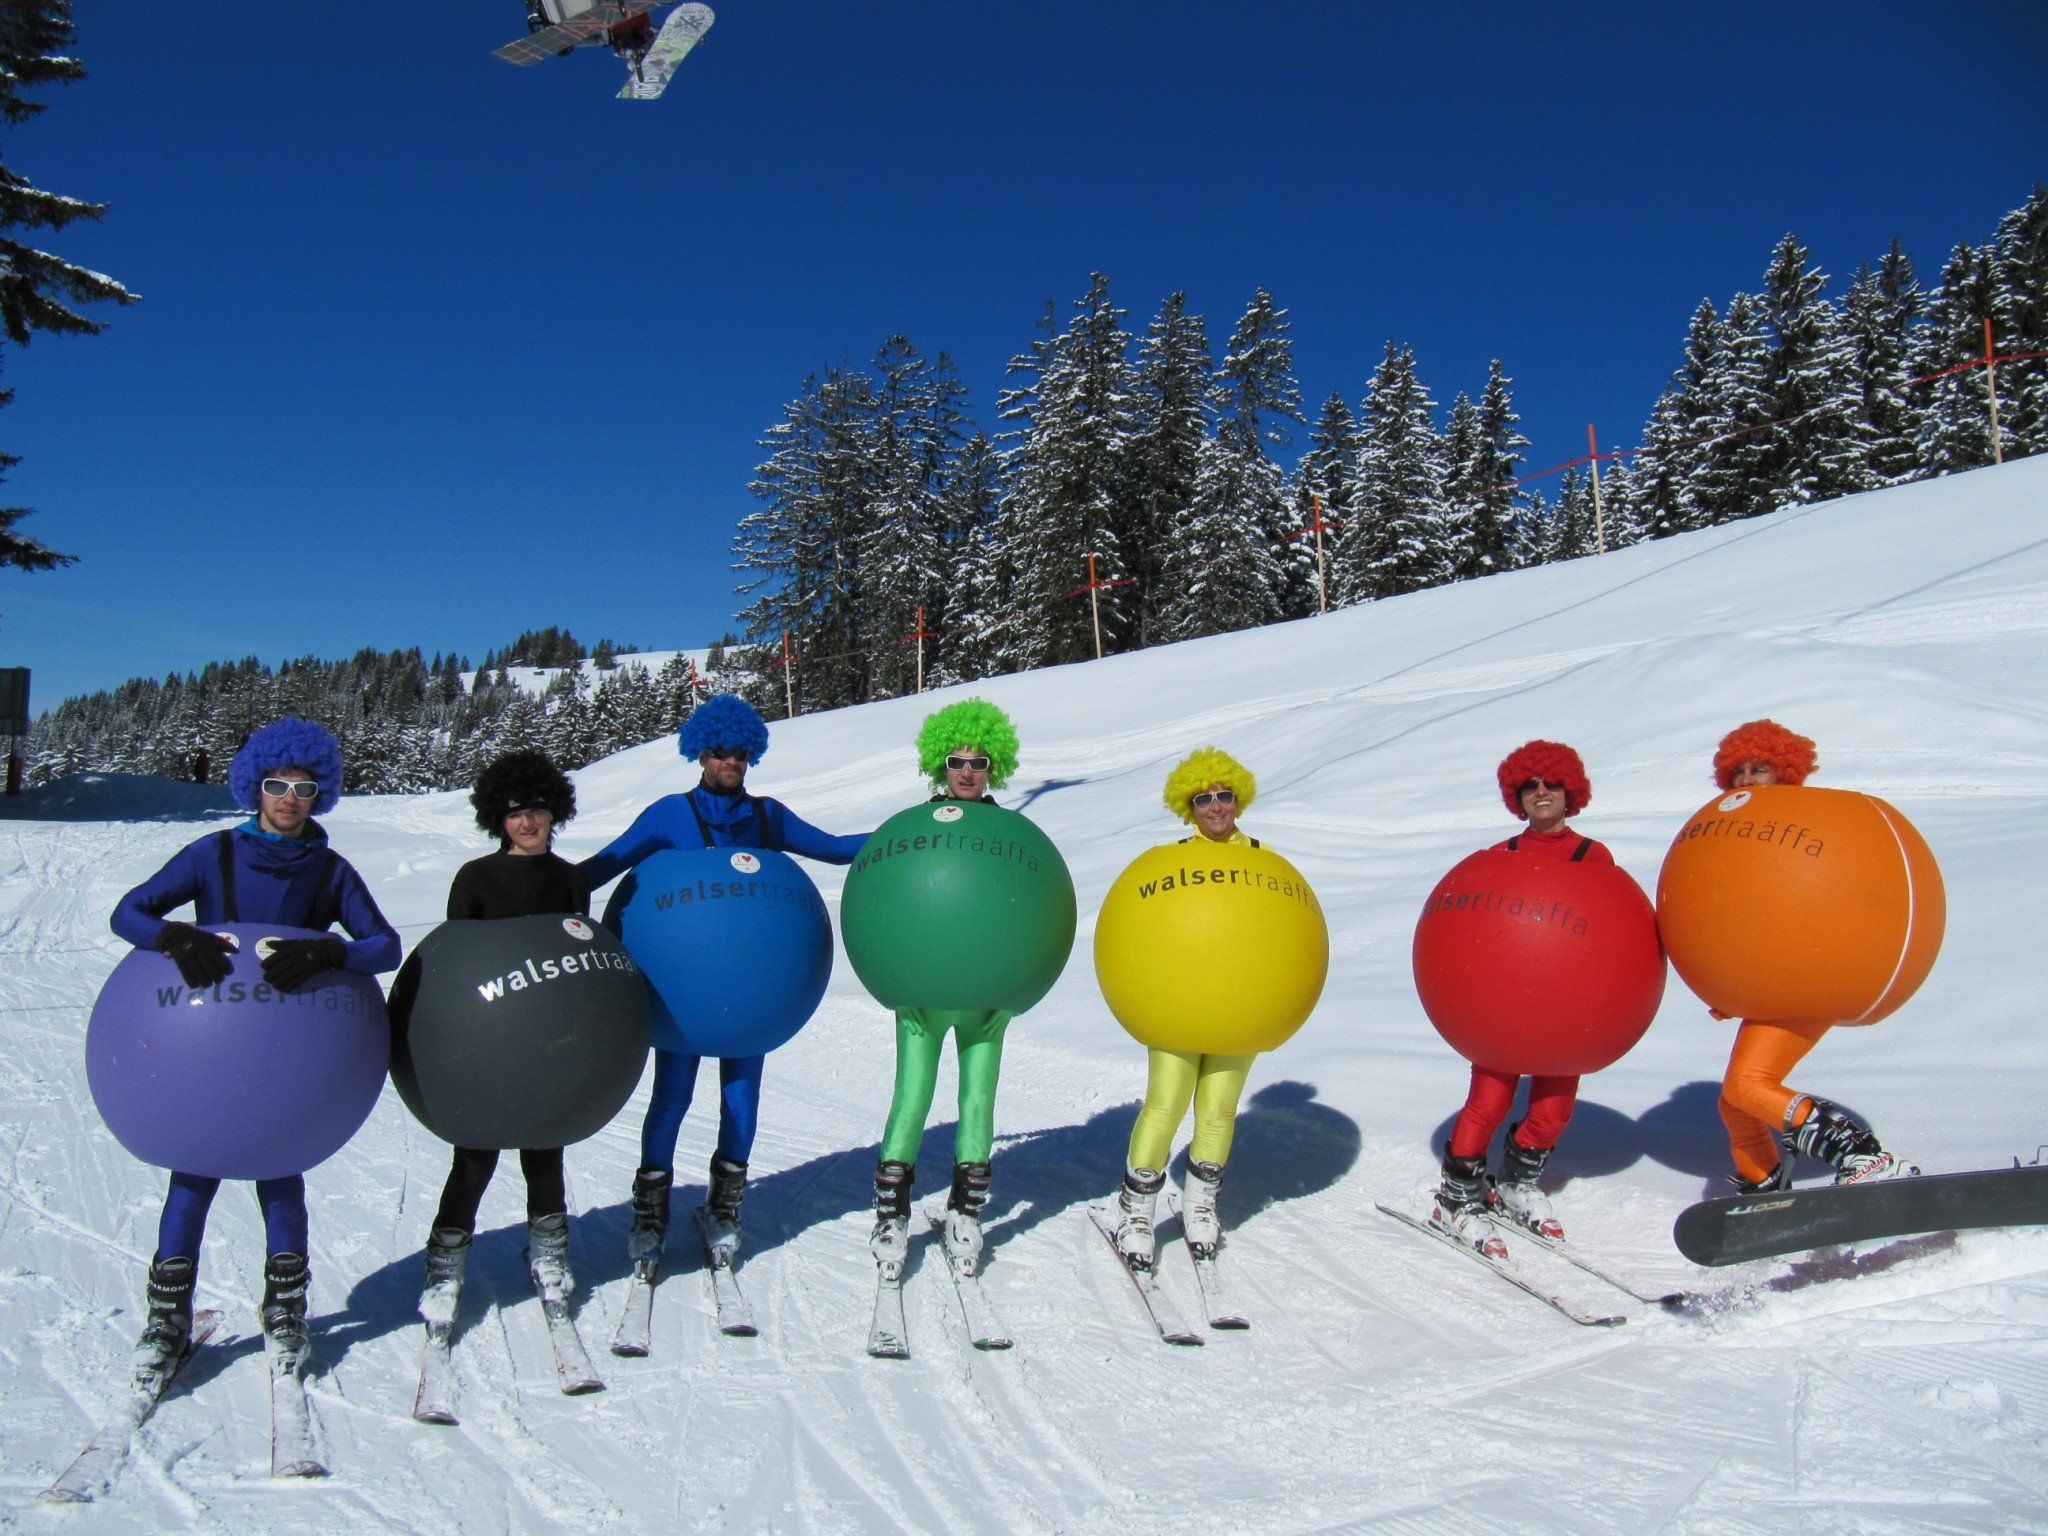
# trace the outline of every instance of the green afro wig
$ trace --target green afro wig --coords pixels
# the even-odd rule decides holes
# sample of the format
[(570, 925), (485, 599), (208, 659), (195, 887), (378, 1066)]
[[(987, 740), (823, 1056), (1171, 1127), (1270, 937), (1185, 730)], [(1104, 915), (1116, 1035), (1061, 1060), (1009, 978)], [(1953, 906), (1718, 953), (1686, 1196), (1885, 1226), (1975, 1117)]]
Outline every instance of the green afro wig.
[(1176, 766), (1167, 779), (1162, 798), (1168, 809), (1185, 822), (1193, 823), (1191, 796), (1215, 783), (1226, 785), (1235, 791), (1239, 812), (1248, 809), (1257, 795), (1256, 780), (1249, 770), (1228, 754), (1215, 747), (1206, 747), (1196, 751)]
[(990, 757), (990, 788), (1002, 788), (1017, 768), (1020, 746), (1015, 726), (1003, 709), (985, 700), (971, 697), (940, 708), (925, 719), (916, 739), (919, 769), (936, 785), (944, 786), (945, 757), (963, 746), (973, 746)]

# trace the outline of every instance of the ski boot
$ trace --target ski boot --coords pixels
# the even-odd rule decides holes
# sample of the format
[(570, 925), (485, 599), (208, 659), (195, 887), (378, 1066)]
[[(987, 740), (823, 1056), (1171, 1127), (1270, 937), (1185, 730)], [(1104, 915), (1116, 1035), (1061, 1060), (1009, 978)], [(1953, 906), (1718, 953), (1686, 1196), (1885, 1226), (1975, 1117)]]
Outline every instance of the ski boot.
[(425, 1250), (425, 1281), (418, 1308), (422, 1320), (431, 1325), (451, 1325), (455, 1316), (472, 1241), (471, 1233), (455, 1227), (436, 1227), (430, 1234)]
[(986, 1162), (957, 1162), (954, 1167), (952, 1184), (947, 1203), (944, 1227), (944, 1241), (949, 1260), (959, 1274), (970, 1278), (978, 1272), (983, 1250), (981, 1214), (988, 1197), (991, 1165)]
[(1117, 1248), (1127, 1267), (1136, 1273), (1149, 1273), (1156, 1263), (1156, 1238), (1154, 1228), (1156, 1201), (1164, 1183), (1164, 1171), (1127, 1166), (1117, 1200), (1118, 1218), (1114, 1233)]
[(1491, 1227), (1488, 1216), (1485, 1162), (1483, 1157), (1457, 1158), (1446, 1152), (1441, 1168), (1441, 1178), (1429, 1221), (1459, 1244), (1471, 1247), (1490, 1259), (1504, 1260), (1509, 1256), (1505, 1240)]
[(1550, 1149), (1527, 1149), (1515, 1139), (1519, 1124), (1510, 1126), (1503, 1143), (1503, 1170), (1493, 1181), (1493, 1197), (1496, 1209), (1512, 1221), (1546, 1241), (1561, 1242), (1566, 1237), (1561, 1224), (1555, 1217), (1549, 1199), (1539, 1188), (1538, 1181), (1550, 1154)]
[(1836, 1167), (1835, 1183), (1840, 1186), (1918, 1174), (1919, 1169), (1883, 1149), (1874, 1134), (1846, 1111), (1823, 1099), (1809, 1098), (1811, 1109), (1806, 1121), (1794, 1130), (1793, 1141), (1798, 1150)]
[(575, 1284), (568, 1253), (569, 1234), (566, 1213), (555, 1213), (531, 1220), (528, 1225), (529, 1242), (526, 1257), (531, 1278), (537, 1293), (545, 1303), (565, 1302), (574, 1293)]
[(708, 1190), (704, 1206), (704, 1235), (711, 1262), (714, 1266), (729, 1266), (736, 1254), (740, 1239), (740, 1208), (745, 1192), (748, 1165), (714, 1155), (710, 1164)]
[(264, 1272), (265, 1290), (261, 1308), (262, 1326), (279, 1362), (295, 1372), (302, 1372), (310, 1356), (310, 1336), (307, 1321), (308, 1262), (304, 1255), (281, 1253), (268, 1256)]
[(192, 1303), (196, 1277), (196, 1263), (188, 1258), (155, 1259), (150, 1266), (147, 1284), (148, 1311), (146, 1324), (133, 1356), (134, 1373), (138, 1387), (154, 1383), (182, 1358), (189, 1348), (192, 1325)]
[(874, 1180), (876, 1218), (869, 1245), (884, 1280), (900, 1280), (907, 1256), (909, 1219), (915, 1167), (901, 1161), (883, 1161), (878, 1164)]
[(669, 1213), (669, 1198), (673, 1176), (671, 1170), (644, 1166), (635, 1175), (631, 1199), (633, 1223), (628, 1235), (628, 1257), (636, 1267), (654, 1265), (662, 1256)]
[(1217, 1202), (1224, 1171), (1223, 1164), (1198, 1161), (1191, 1156), (1187, 1163), (1182, 1189), (1182, 1221), (1184, 1237), (1193, 1258), (1204, 1261), (1215, 1258), (1220, 1248), (1222, 1234), (1217, 1209)]

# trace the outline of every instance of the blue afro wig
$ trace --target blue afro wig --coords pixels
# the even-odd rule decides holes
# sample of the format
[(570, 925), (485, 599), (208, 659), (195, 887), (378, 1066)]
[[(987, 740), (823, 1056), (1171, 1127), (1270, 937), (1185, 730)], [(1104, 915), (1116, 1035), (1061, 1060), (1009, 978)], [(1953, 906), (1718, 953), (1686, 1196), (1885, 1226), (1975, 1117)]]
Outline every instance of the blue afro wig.
[(257, 810), (260, 779), (279, 770), (292, 767), (302, 768), (316, 780), (321, 790), (313, 805), (313, 814), (320, 815), (332, 810), (341, 796), (343, 766), (341, 748), (333, 734), (317, 723), (287, 716), (253, 732), (234, 756), (229, 771), (229, 787), (236, 802), (246, 810)]
[(768, 729), (761, 715), (750, 705), (736, 695), (716, 695), (697, 707), (682, 725), (678, 735), (678, 748), (681, 755), (694, 760), (713, 747), (736, 748), (746, 751), (750, 763), (758, 763), (765, 755), (768, 745)]

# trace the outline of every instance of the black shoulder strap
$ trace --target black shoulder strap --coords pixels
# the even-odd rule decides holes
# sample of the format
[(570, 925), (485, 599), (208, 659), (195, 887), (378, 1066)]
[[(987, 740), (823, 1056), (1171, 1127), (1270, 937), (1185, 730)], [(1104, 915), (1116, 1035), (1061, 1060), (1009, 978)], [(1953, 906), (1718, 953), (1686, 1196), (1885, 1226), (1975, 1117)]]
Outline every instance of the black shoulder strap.
[(1248, 838), (1249, 845), (1255, 848), (1260, 848), (1263, 846), (1259, 839), (1253, 838)]
[(1570, 862), (1578, 862), (1583, 860), (1593, 845), (1592, 840), (1582, 835), (1577, 846), (1570, 857)]
[(704, 847), (708, 849), (716, 846), (711, 830), (698, 807), (693, 793), (686, 793), (685, 798), (698, 827)]
[(222, 921), (226, 923), (238, 923), (239, 918), (236, 894), (235, 867), (232, 829), (220, 832), (217, 839), (221, 889)]
[(1517, 851), (1519, 844), (1519, 833), (1509, 839), (1505, 845), (1507, 851)]
[(765, 800), (756, 796), (752, 801), (757, 837), (757, 846), (764, 850), (775, 851), (775, 845), (771, 840), (770, 822), (765, 807)]
[(339, 887), (339, 873), (342, 861), (331, 847), (324, 850), (323, 865), (320, 876), (319, 892), (316, 897), (309, 926), (318, 931), (325, 931), (333, 927), (340, 919), (341, 899)]

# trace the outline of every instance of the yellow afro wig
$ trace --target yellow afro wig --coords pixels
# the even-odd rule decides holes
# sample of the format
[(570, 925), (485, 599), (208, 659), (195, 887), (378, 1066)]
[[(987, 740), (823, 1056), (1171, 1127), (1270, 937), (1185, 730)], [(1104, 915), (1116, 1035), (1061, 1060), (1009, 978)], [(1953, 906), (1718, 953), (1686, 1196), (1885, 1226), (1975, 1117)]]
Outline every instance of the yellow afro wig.
[(1185, 822), (1193, 823), (1191, 796), (1215, 783), (1221, 783), (1235, 791), (1240, 812), (1249, 808), (1256, 795), (1256, 779), (1242, 764), (1218, 748), (1207, 747), (1196, 751), (1174, 768), (1166, 782), (1162, 798), (1167, 808)]
[(940, 708), (925, 719), (916, 739), (919, 768), (935, 785), (944, 786), (946, 756), (964, 746), (973, 746), (990, 758), (989, 787), (1002, 788), (1018, 765), (1020, 742), (1014, 724), (1001, 708), (976, 696)]

